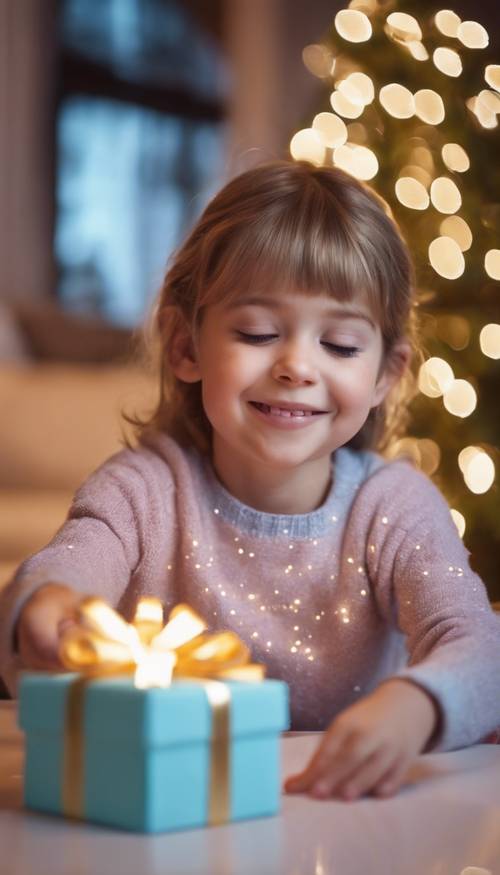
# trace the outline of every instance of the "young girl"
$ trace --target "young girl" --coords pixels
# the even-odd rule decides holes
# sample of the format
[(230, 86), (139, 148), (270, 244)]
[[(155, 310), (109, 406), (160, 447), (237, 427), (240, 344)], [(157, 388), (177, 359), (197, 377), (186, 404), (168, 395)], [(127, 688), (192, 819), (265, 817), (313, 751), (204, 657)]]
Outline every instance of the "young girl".
[(371, 450), (385, 446), (405, 406), (397, 394), (412, 350), (412, 273), (407, 249), (376, 194), (339, 170), (279, 161), (247, 172), (230, 182), (211, 202), (167, 272), (155, 321), (161, 342), (159, 405), (149, 422), (139, 426), (137, 447), (125, 449), (101, 466), (78, 491), (66, 522), (46, 548), (25, 562), (1, 598), (1, 669), (12, 691), (17, 669), (57, 667), (58, 638), (84, 595), (99, 593), (129, 617), (140, 595), (159, 595), (167, 610), (185, 600), (217, 629), (232, 628), (251, 647), (253, 660), (266, 664), (268, 676), (285, 680), (291, 688), (292, 729), (326, 730), (312, 760), (286, 783), (286, 790), (351, 799), (367, 793), (390, 795), (400, 788), (411, 760), (422, 751), (457, 748), (476, 742), (500, 723), (500, 628), (480, 580), (472, 571), (446, 504), (429, 480), (404, 461), (387, 462)]

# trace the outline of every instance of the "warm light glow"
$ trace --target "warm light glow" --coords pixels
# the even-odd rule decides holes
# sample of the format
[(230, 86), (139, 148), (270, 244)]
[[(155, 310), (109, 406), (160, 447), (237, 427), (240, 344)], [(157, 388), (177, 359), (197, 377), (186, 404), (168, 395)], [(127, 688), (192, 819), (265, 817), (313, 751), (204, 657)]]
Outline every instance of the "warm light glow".
[(433, 206), (441, 213), (450, 214), (457, 212), (461, 205), (462, 201), (460, 191), (454, 182), (450, 179), (446, 177), (438, 177), (432, 182), (430, 190), (430, 195)]
[(396, 181), (395, 188), (396, 195), (399, 201), (405, 206), (412, 209), (423, 210), (429, 206), (429, 196), (423, 184), (413, 177), (406, 176), (400, 178)]
[(455, 315), (444, 316), (439, 318), (437, 324), (437, 335), (455, 350), (461, 350), (466, 348), (470, 340), (470, 329), (468, 321), (463, 317)]
[(410, 90), (399, 84), (395, 83), (391, 83), (381, 88), (379, 94), (379, 100), (384, 109), (391, 115), (397, 118), (404, 119), (412, 117), (415, 113), (415, 100)]
[(422, 167), (430, 173), (433, 173), (434, 169), (434, 160), (431, 151), (425, 146), (416, 146), (411, 151), (410, 156), (410, 160)]
[(443, 402), (446, 409), (452, 414), (458, 417), (463, 418), (467, 417), (475, 410), (477, 403), (477, 396), (473, 387), (468, 381), (461, 379), (456, 379), (448, 390), (443, 394)]
[(390, 34), (403, 41), (421, 41), (422, 37), (422, 32), (418, 22), (414, 17), (408, 14), (400, 12), (394, 12), (389, 15), (386, 20), (387, 28)]
[(489, 37), (485, 28), (477, 22), (473, 21), (463, 21), (459, 26), (457, 32), (457, 37), (467, 48), (476, 49), (482, 49), (488, 46), (489, 42)]
[(351, 0), (348, 4), (348, 8), (358, 10), (365, 13), (369, 15), (372, 14), (376, 11), (378, 0)]
[(442, 99), (438, 93), (430, 89), (421, 89), (414, 94), (415, 113), (421, 120), (428, 124), (437, 125), (441, 123), (445, 117), (445, 111)]
[(327, 112), (322, 112), (315, 116), (312, 127), (316, 132), (320, 138), (324, 146), (330, 148), (335, 148), (345, 143), (347, 139), (347, 129), (343, 120), (333, 113)]
[(469, 251), (473, 238), (469, 225), (459, 216), (451, 215), (441, 222), (439, 229), (441, 235), (450, 237), (456, 241), (462, 252)]
[(491, 64), (486, 66), (485, 71), (485, 80), (488, 85), (497, 91), (500, 91), (500, 65), (495, 65)]
[(335, 27), (340, 36), (345, 40), (356, 43), (363, 42), (369, 40), (372, 34), (372, 28), (371, 23), (367, 15), (358, 10), (349, 9), (339, 11), (335, 17)]
[(364, 106), (368, 105), (373, 101), (375, 93), (373, 82), (369, 76), (361, 72), (354, 72), (338, 83), (337, 88), (345, 97), (354, 104)]
[(333, 155), (334, 164), (359, 179), (364, 181), (372, 179), (377, 173), (379, 168), (378, 161), (374, 153), (366, 147), (353, 144), (346, 144), (335, 149)]
[(478, 95), (477, 99), (491, 112), (497, 116), (500, 112), (500, 94), (492, 90), (484, 89)]
[(495, 479), (495, 466), (490, 456), (484, 450), (478, 450), (467, 465), (463, 473), (465, 483), (471, 492), (478, 494), (482, 494), (488, 491)]
[(318, 166), (322, 165), (325, 155), (325, 147), (322, 139), (318, 132), (311, 128), (299, 130), (293, 137), (290, 143), (290, 153), (295, 160), (303, 160)]
[(330, 102), (334, 110), (337, 114), (346, 118), (353, 119), (358, 118), (363, 112), (364, 108), (364, 104), (356, 104), (352, 102), (340, 91), (336, 90), (330, 95)]
[(455, 143), (447, 143), (442, 147), (441, 154), (444, 162), (448, 169), (457, 172), (464, 172), (468, 170), (470, 166), (470, 161), (468, 156), (464, 149), (459, 145)]
[(366, 128), (361, 122), (354, 121), (347, 125), (348, 139), (351, 143), (360, 144), (366, 143), (368, 136)]
[(420, 166), (414, 165), (406, 165), (401, 169), (399, 178), (409, 177), (418, 181), (427, 190), (429, 188), (432, 181), (432, 176)]
[(447, 236), (442, 236), (433, 240), (429, 246), (428, 253), (430, 262), (434, 270), (442, 277), (452, 280), (456, 279), (463, 274), (465, 267), (465, 261), (461, 250), (456, 241)]
[(493, 359), (500, 359), (500, 324), (494, 323), (489, 323), (482, 328), (479, 338), (480, 347), (483, 354)]
[(436, 357), (431, 357), (420, 366), (418, 380), (418, 387), (421, 392), (429, 397), (436, 398), (444, 394), (447, 390), (451, 388), (454, 382), (454, 375), (451, 366), (443, 359)]
[(416, 40), (415, 41), (407, 42), (406, 41), (405, 46), (408, 50), (414, 59), (422, 62), (428, 60), (429, 56), (424, 44)]
[(433, 54), (433, 62), (437, 69), (444, 74), (451, 77), (459, 77), (463, 69), (460, 55), (455, 51), (451, 49), (443, 47), (438, 47)]
[(479, 447), (473, 446), (467, 446), (459, 453), (458, 458), (458, 464), (460, 469), (462, 473), (464, 473), (472, 460), (480, 451)]
[(494, 129), (498, 124), (496, 113), (491, 110), (483, 100), (481, 100), (477, 97), (472, 97), (465, 101), (467, 107), (476, 117), (484, 129)]
[(460, 537), (463, 538), (465, 532), (466, 526), (466, 522), (464, 516), (457, 510), (452, 508), (450, 511), (453, 520), (457, 528)]
[(449, 37), (456, 38), (458, 29), (461, 23), (460, 17), (454, 12), (450, 10), (440, 10), (435, 16), (434, 21), (437, 28), (441, 33)]
[(486, 253), (484, 261), (485, 270), (489, 277), (495, 280), (500, 280), (500, 249), (491, 249)]
[(418, 440), (417, 444), (420, 457), (419, 466), (428, 476), (432, 476), (438, 468), (441, 460), (441, 452), (437, 443), (430, 439), (424, 438)]
[(335, 63), (332, 53), (328, 50), (326, 46), (319, 44), (313, 44), (305, 47), (302, 53), (302, 59), (305, 66), (312, 74), (319, 78), (326, 78), (332, 75)]

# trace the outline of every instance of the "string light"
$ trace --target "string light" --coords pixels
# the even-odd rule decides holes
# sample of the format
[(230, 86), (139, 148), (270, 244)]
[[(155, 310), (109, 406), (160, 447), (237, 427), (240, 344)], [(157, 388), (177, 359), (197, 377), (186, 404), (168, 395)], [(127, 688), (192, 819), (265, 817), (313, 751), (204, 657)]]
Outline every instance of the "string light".
[(379, 94), (379, 100), (384, 109), (391, 115), (396, 118), (404, 119), (412, 117), (415, 113), (415, 99), (410, 90), (397, 83), (391, 83), (381, 88)]
[(443, 394), (443, 403), (445, 407), (451, 414), (460, 418), (465, 418), (471, 414), (475, 409), (477, 405), (477, 396), (473, 387), (468, 381), (461, 379), (455, 379), (451, 387)]
[(485, 270), (489, 277), (495, 280), (500, 280), (500, 249), (492, 249), (485, 253), (484, 264)]
[(372, 26), (370, 20), (365, 13), (354, 9), (340, 10), (335, 17), (334, 23), (337, 31), (342, 38), (348, 41), (356, 43), (364, 42), (370, 39), (372, 32)]
[(355, 71), (339, 82), (337, 86), (338, 90), (350, 101), (355, 104), (363, 106), (367, 106), (373, 101), (375, 94), (374, 84), (371, 78), (367, 75), (359, 71)]
[(438, 125), (445, 119), (445, 110), (443, 101), (439, 94), (431, 89), (421, 89), (415, 93), (414, 97), (415, 113), (421, 120), (430, 125)]
[(453, 143), (447, 143), (442, 148), (441, 153), (443, 161), (450, 171), (465, 172), (470, 168), (470, 160), (465, 150), (459, 144)]
[(455, 39), (457, 36), (458, 29), (461, 23), (460, 17), (454, 12), (450, 10), (441, 10), (434, 16), (434, 22), (438, 30), (444, 35)]
[(500, 359), (500, 324), (494, 323), (489, 323), (482, 328), (479, 337), (480, 347), (483, 354), (493, 359)]
[(438, 177), (432, 182), (430, 190), (430, 197), (433, 205), (439, 212), (447, 214), (453, 214), (460, 208), (462, 201), (459, 189), (453, 181), (446, 177)]
[(343, 120), (338, 116), (329, 112), (322, 112), (315, 116), (312, 127), (316, 132), (325, 147), (334, 148), (344, 144), (348, 135), (346, 126)]
[(365, 105), (353, 103), (341, 92), (337, 90), (330, 95), (330, 102), (335, 113), (346, 118), (353, 119), (358, 118), (363, 112)]
[(490, 456), (484, 450), (478, 449), (464, 464), (462, 469), (464, 480), (470, 491), (476, 494), (482, 494), (488, 491), (492, 485), (495, 479), (495, 466)]
[(350, 173), (358, 179), (367, 181), (373, 178), (378, 171), (379, 167), (377, 158), (373, 151), (366, 147), (348, 143), (334, 150), (333, 157), (334, 164), (344, 170)]
[(412, 16), (406, 13), (394, 12), (389, 15), (386, 20), (386, 32), (400, 40), (405, 41), (422, 41), (422, 32), (418, 21)]
[(488, 85), (497, 91), (500, 91), (500, 65), (495, 65), (491, 64), (486, 66), (485, 71), (485, 80)]
[(441, 396), (452, 387), (455, 381), (453, 370), (449, 364), (445, 360), (438, 357), (431, 357), (420, 366), (418, 380), (418, 386), (420, 391), (429, 397), (436, 398)]
[(462, 252), (468, 251), (472, 244), (473, 238), (471, 230), (468, 224), (460, 217), (452, 214), (442, 221), (439, 227), (440, 234), (443, 236), (448, 236), (455, 240)]
[(487, 105), (484, 100), (480, 100), (477, 96), (466, 100), (466, 106), (479, 122), (484, 129), (492, 129), (496, 127), (498, 123), (496, 115)]
[(473, 21), (463, 21), (458, 27), (456, 36), (467, 48), (476, 49), (482, 49), (488, 46), (489, 42), (489, 37), (485, 28), (477, 22)]
[(437, 69), (444, 74), (451, 77), (459, 77), (463, 69), (460, 55), (454, 50), (444, 47), (437, 47), (433, 53), (433, 62)]
[(398, 199), (403, 205), (409, 208), (419, 210), (424, 210), (429, 206), (430, 198), (423, 184), (416, 179), (409, 176), (403, 176), (396, 181), (395, 192)]
[(321, 79), (327, 78), (333, 74), (335, 63), (332, 53), (328, 50), (326, 46), (319, 44), (311, 44), (304, 48), (302, 54), (302, 59), (305, 66), (312, 74)]
[(465, 532), (466, 526), (466, 522), (464, 516), (457, 510), (452, 508), (450, 511), (453, 520), (457, 528), (460, 537), (463, 538)]
[(421, 62), (428, 60), (429, 55), (425, 47), (422, 42), (416, 41), (405, 42), (405, 46), (414, 59)]
[(295, 160), (303, 160), (321, 167), (324, 160), (325, 154), (325, 147), (321, 138), (317, 131), (311, 128), (299, 130), (292, 138), (290, 145), (290, 153)]
[(465, 267), (465, 260), (462, 252), (457, 242), (449, 236), (442, 236), (433, 240), (430, 244), (428, 250), (429, 260), (433, 268), (438, 274), (444, 278), (452, 280), (456, 279), (463, 274)]

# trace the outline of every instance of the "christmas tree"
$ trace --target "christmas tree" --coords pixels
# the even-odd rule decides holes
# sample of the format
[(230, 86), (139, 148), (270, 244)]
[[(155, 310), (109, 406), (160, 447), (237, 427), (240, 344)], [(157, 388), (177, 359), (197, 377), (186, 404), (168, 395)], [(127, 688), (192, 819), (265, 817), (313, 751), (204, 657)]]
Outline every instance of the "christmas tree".
[(412, 405), (410, 434), (389, 450), (390, 454), (408, 454), (431, 476), (447, 498), (458, 529), (472, 555), (470, 562), (486, 582), (491, 600), (500, 600), (500, 510), (494, 470), (498, 465), (500, 323), (500, 164), (499, 159), (500, 67), (492, 57), (487, 30), (477, 21), (462, 21), (458, 15), (423, 2), (377, 2), (373, 0), (355, 0), (338, 13), (322, 43), (304, 48), (304, 63), (325, 85), (323, 104), (308, 126), (295, 134), (290, 142), (291, 157), (321, 165), (333, 164), (368, 182), (385, 200), (409, 243), (416, 266), (423, 359), (418, 372), (418, 391)]

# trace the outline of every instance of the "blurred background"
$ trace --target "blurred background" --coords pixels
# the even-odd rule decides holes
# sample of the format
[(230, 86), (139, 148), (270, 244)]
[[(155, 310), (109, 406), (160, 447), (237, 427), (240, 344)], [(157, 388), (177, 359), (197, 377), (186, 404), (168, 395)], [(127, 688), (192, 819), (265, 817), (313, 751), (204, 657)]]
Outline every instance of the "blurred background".
[[(408, 454), (437, 482), (447, 498), (474, 565), (486, 581), (492, 601), (500, 599), (500, 509), (498, 505), (500, 202), (498, 115), (500, 111), (498, 4), (495, 0), (453, 2), (454, 18), (436, 19), (437, 3), (354, 0), (349, 4), (311, 0), (43, 0), (0, 0), (0, 411), (0, 585), (24, 557), (44, 544), (63, 520), (73, 491), (82, 479), (121, 444), (120, 409), (144, 410), (154, 401), (155, 384), (133, 356), (133, 339), (149, 310), (170, 256), (212, 195), (225, 180), (254, 164), (291, 155), (321, 164), (336, 163), (373, 185), (384, 196), (410, 242), (417, 262), (425, 362), (413, 408), (411, 437), (392, 452)], [(444, 121), (435, 102), (405, 105), (418, 91), (438, 92), (447, 108)], [(379, 91), (387, 83), (397, 83), (410, 94)], [(408, 18), (388, 20), (396, 12), (418, 20), (420, 34)], [(443, 253), (431, 243), (450, 239)], [(457, 29), (471, 19), (482, 27)], [(363, 72), (364, 82), (348, 77)], [(375, 100), (365, 78), (375, 86)]]

